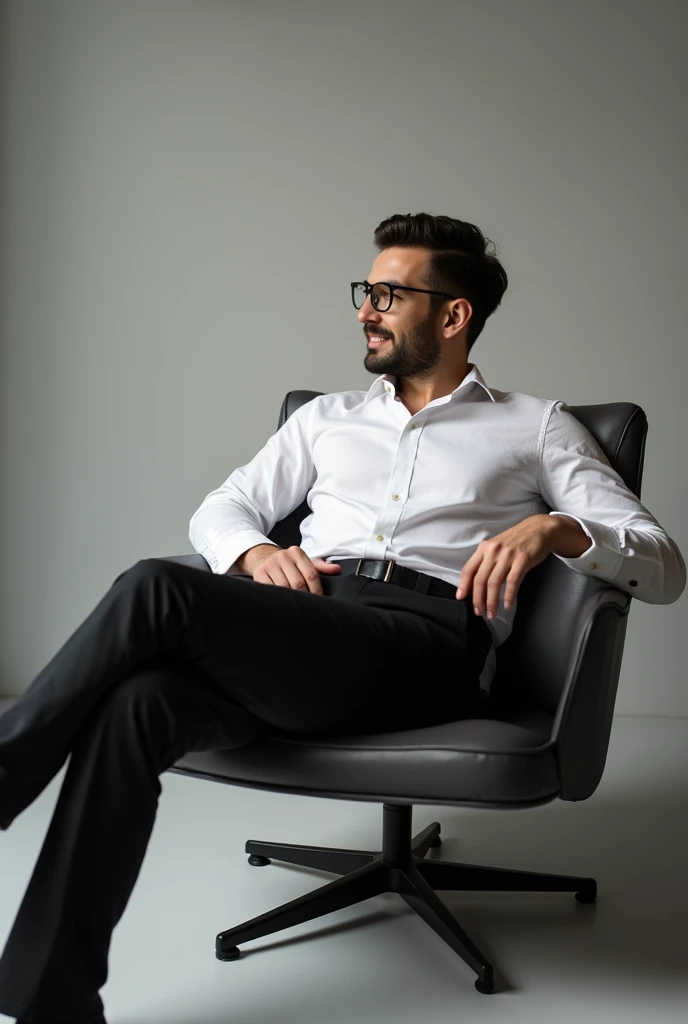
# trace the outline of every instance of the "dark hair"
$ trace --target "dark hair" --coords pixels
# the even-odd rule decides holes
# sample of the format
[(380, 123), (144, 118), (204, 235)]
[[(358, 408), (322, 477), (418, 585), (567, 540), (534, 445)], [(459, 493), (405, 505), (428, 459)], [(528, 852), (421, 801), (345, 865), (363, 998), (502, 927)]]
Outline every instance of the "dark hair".
[[(426, 248), (431, 250), (421, 281), (430, 289), (465, 298), (470, 302), (473, 310), (466, 333), (467, 354), (483, 329), (486, 320), (499, 305), (508, 284), (507, 274), (496, 256), (496, 246), (493, 252), (487, 252), (487, 244), (495, 246), (474, 224), (449, 217), (421, 214), (394, 215), (381, 222), (375, 230), (374, 243), (380, 251), (393, 246)], [(448, 300), (439, 296), (430, 296), (431, 310), (435, 312)]]

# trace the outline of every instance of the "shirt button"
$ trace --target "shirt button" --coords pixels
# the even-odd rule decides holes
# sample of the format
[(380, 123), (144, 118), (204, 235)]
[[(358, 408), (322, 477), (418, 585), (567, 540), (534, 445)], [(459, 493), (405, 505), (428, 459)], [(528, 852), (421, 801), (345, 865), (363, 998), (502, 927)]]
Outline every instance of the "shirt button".
[(391, 497), (393, 497), (393, 500), (399, 500), (399, 494), (395, 494)]
[(592, 562), (589, 564), (589, 568), (593, 570), (597, 568), (597, 564), (596, 562)]
[(384, 539), (382, 535), (377, 535), (376, 539), (379, 541), (381, 541)]
[(413, 430), (418, 429), (419, 425), (420, 424), (414, 423), (411, 428)]

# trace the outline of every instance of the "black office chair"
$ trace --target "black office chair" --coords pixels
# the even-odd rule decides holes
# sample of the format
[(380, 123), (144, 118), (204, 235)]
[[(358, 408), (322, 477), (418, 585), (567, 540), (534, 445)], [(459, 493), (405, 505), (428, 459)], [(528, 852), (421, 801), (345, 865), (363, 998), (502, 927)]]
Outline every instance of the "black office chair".
[[(423, 859), (430, 847), (440, 847), (441, 824), (433, 821), (412, 837), (412, 805), (425, 804), (506, 809), (535, 807), (555, 800), (580, 801), (592, 796), (600, 781), (606, 760), (631, 596), (602, 580), (575, 572), (552, 554), (527, 574), (519, 589), (518, 609), (511, 635), (499, 648), (491, 695), (473, 717), (436, 726), (385, 733), (332, 737), (276, 732), (240, 748), (187, 753), (169, 771), (223, 783), (290, 794), (382, 803), (382, 851), (361, 851), (248, 840), (245, 847), (250, 865), (268, 865), (272, 859), (323, 870), (342, 876), (308, 894), (216, 935), (216, 957), (222, 961), (240, 958), (239, 944), (316, 918), (386, 892), (396, 892), (477, 972), (476, 988), (483, 993), (494, 992), (494, 969), (436, 894), (436, 890), (572, 892), (582, 904), (596, 901), (596, 879)], [(636, 404), (622, 402), (568, 408), (587, 427), (625, 483), (639, 499), (648, 419)], [(305, 501), (275, 526), (268, 536), (282, 547), (301, 543), (300, 524), (311, 511)], [(321, 393), (292, 390), (283, 400), (278, 429), (295, 409)], [(202, 555), (168, 556), (170, 560), (212, 571)]]

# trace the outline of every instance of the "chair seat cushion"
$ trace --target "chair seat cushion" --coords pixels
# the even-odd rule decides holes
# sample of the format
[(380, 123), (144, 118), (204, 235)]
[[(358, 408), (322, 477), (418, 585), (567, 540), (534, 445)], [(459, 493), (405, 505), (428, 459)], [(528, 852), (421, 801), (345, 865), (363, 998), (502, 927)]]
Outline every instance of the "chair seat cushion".
[(415, 729), (394, 732), (327, 736), (275, 732), (238, 748), (188, 752), (169, 770), (231, 784), (291, 793), (360, 801), (472, 805), (496, 807), (525, 806), (549, 802), (558, 796), (560, 785), (552, 736), (553, 717), (543, 710), (519, 710), (502, 719), (477, 717)]

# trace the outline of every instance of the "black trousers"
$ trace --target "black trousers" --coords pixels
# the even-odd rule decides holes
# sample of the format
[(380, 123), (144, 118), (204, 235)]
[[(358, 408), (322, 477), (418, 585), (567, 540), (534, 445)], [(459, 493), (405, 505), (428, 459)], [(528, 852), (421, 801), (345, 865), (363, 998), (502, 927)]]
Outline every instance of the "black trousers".
[(161, 785), (159, 776), (188, 751), (238, 747), (269, 733), (352, 734), (434, 724), (467, 716), (480, 702), (478, 678), (491, 643), (485, 620), (475, 615), (470, 602), (427, 595), (360, 576), (321, 576), (323, 595), (258, 583), (248, 577), (221, 576), (155, 557), (140, 561), (117, 578), (98, 605), (0, 720), (0, 828), (6, 828), (38, 795), (70, 758), (50, 826), (0, 961), (0, 1012), (30, 1020), (35, 1016), (86, 1023), (104, 1012), (99, 990), (106, 982), (112, 932), (123, 913), (138, 876), (154, 825)]

